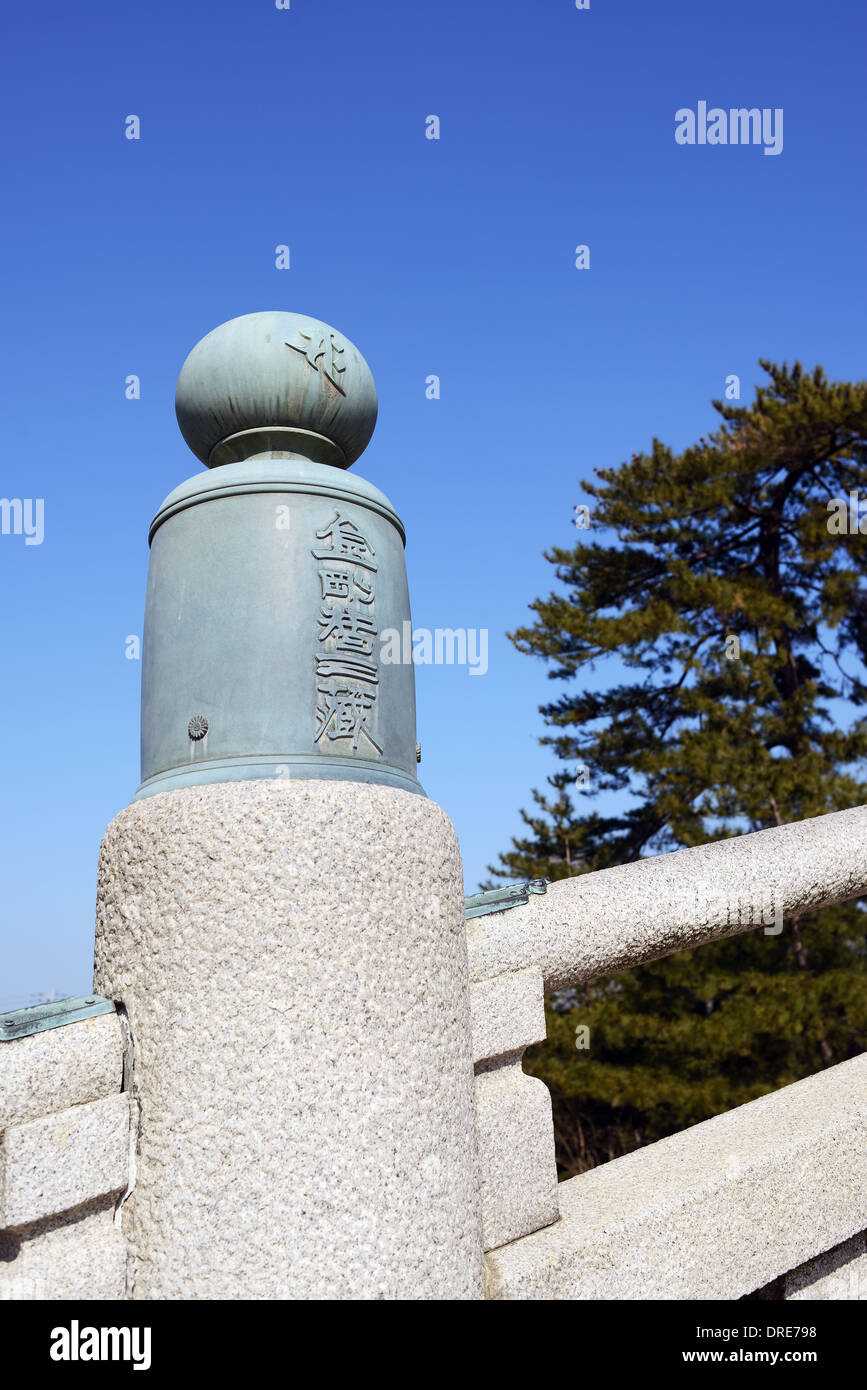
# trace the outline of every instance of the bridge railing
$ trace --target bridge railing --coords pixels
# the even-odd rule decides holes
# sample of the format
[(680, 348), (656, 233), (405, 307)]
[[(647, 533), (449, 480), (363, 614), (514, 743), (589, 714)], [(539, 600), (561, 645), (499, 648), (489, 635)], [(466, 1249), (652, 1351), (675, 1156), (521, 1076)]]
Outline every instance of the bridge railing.
[(867, 893), (867, 807), (860, 807), (687, 849), (552, 883), (544, 893), (531, 892), (525, 905), (467, 922), (471, 980), (484, 979), (533, 966), (541, 971), (545, 989), (550, 991), (588, 981), (693, 947), (758, 928), (774, 935), (783, 920)]
[[(864, 1138), (867, 1054), (564, 1183), (557, 1184), (550, 1096), (543, 1084), (521, 1070), (524, 1048), (545, 1038), (543, 995), (744, 931), (778, 935), (785, 919), (867, 894), (867, 807), (860, 807), (549, 884), (536, 883), (474, 898), (467, 926), (475, 1052), (477, 1133), (484, 1236), (494, 1297), (731, 1297), (746, 1294), (860, 1234), (867, 1225)], [(670, 1282), (663, 1259), (657, 1283), (634, 1270), (655, 1259), (653, 1240), (679, 1242), (673, 1212), (682, 1226), (684, 1278)], [(806, 1164), (796, 1239), (790, 1227), (798, 1201), (777, 1199), (778, 1189), (801, 1160)], [(728, 1203), (727, 1278), (692, 1231), (707, 1230), (707, 1243), (725, 1234)], [(620, 1270), (607, 1284), (576, 1272), (590, 1269)], [(750, 1261), (736, 1251), (757, 1241), (768, 1258)], [(764, 1193), (758, 1208), (745, 1198), (757, 1184)], [(683, 1179), (678, 1185), (659, 1181), (669, 1168)]]
[[(772, 1297), (867, 1297), (867, 1053), (560, 1184), (557, 1180), (550, 1093), (541, 1081), (522, 1072), (523, 1050), (545, 1037), (544, 993), (749, 929), (776, 935), (784, 918), (867, 893), (867, 807), (551, 884), (518, 885), (471, 900), (468, 919), (476, 1139), (489, 1298), (734, 1298), (772, 1286)], [(135, 1180), (130, 1137), (136, 1134), (138, 1103), (130, 1088), (129, 1040), (124, 1015), (107, 999), (91, 996), (4, 1016), (0, 1024), (0, 1298), (126, 1297), (126, 1253), (117, 1211)]]

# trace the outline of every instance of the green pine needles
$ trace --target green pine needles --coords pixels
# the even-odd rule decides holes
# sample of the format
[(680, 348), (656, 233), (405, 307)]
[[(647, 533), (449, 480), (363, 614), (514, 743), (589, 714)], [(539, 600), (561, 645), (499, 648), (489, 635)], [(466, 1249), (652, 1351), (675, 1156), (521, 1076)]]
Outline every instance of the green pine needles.
[[(523, 818), (527, 831), (490, 871), (496, 876), (560, 878), (860, 804), (866, 800), (867, 720), (861, 715), (867, 692), (867, 492), (862, 516), (858, 487), (867, 484), (867, 383), (830, 383), (820, 366), (810, 373), (760, 360), (768, 379), (748, 407), (713, 401), (723, 424), (679, 455), (654, 438), (651, 449), (583, 484), (591, 503), (589, 525), (574, 549), (546, 552), (561, 588), (530, 605), (536, 622), (509, 635), (519, 650), (544, 659), (564, 692), (541, 709), (560, 768)], [(564, 1176), (776, 1089), (862, 1050), (867, 1029), (867, 962), (863, 910), (849, 902), (787, 923), (780, 936), (757, 931), (647, 965), (554, 1000), (547, 1043), (528, 1053), (528, 1069), (548, 1082), (555, 1099), (560, 1167)], [(601, 792), (618, 807), (605, 815), (592, 804)], [(609, 680), (589, 682), (586, 673), (599, 670)]]

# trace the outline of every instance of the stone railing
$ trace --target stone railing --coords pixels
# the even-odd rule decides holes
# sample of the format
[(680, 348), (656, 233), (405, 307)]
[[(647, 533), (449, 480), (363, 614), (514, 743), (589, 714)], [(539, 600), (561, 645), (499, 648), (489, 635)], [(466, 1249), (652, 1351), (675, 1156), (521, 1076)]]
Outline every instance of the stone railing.
[(771, 936), (782, 919), (867, 894), (867, 807), (860, 807), (634, 862), (627, 865), (559, 881), (542, 894), (530, 893), (526, 904), (498, 914), (474, 918), (467, 924), (471, 980), (487, 979), (532, 966), (540, 970), (546, 990), (557, 990), (674, 953), (761, 927)]
[(121, 1021), (111, 1002), (90, 997), (3, 1016), (0, 1034), (0, 1299), (116, 1299), (125, 1297), (126, 1245), (115, 1223), (115, 1207), (128, 1186), (130, 1150), (130, 1107), (124, 1085), (124, 1044)]
[[(867, 808), (859, 808), (548, 885), (536, 883), (474, 898), (467, 923), (477, 1166), (487, 1297), (497, 1299), (867, 1298), (865, 1135), (867, 1128), (867, 1053), (558, 1185), (550, 1095), (542, 1082), (522, 1072), (523, 1051), (545, 1037), (544, 993), (749, 929), (777, 935), (783, 918), (867, 893)], [(134, 1183), (126, 1020), (108, 999), (89, 998), (0, 1018), (0, 1299), (134, 1297), (119, 1209)]]
[[(488, 1254), (488, 1297), (511, 1299), (737, 1299), (783, 1277), (800, 1296), (867, 1297), (865, 1174), (867, 1114), (867, 1053), (560, 1184), (558, 1221)], [(834, 1293), (811, 1289), (823, 1277), (828, 1254), (844, 1244), (849, 1247), (829, 1262), (837, 1274)]]
[(817, 1280), (834, 1275), (832, 1287), (867, 1290), (863, 1233), (867, 1223), (864, 1144), (867, 1125), (867, 1054), (558, 1185), (549, 1093), (521, 1069), (522, 1050), (545, 1036), (542, 994), (751, 929), (778, 935), (783, 918), (867, 894), (867, 808), (861, 807), (542, 886), (531, 885), (517, 906), (504, 905), (494, 893), (488, 914), (472, 917), (467, 924), (475, 1046), (477, 1116), (483, 1236), (488, 1259), (488, 1296), (500, 1298), (727, 1298), (744, 1296), (775, 1280), (790, 1280), (776, 1295), (806, 1297)]

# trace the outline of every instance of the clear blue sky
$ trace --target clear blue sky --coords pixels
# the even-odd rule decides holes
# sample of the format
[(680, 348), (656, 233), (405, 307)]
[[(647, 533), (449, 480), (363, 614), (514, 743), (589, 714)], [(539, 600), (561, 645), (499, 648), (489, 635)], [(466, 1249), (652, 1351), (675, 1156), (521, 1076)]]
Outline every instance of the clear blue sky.
[[(552, 579), (542, 548), (570, 543), (580, 480), (646, 446), (654, 433), (679, 449), (714, 425), (710, 403), (734, 372), (751, 398), (759, 356), (823, 364), (831, 377), (864, 378), (864, 11), (849, 0), (732, 0), (724, 5), (598, 0), (579, 12), (571, 0), (365, 0), (293, 0), (287, 12), (267, 0), (153, 0), (150, 4), (18, 2), (5, 10), (3, 90), (3, 496), (45, 499), (44, 543), (0, 535), (4, 640), (0, 1010), (39, 992), (82, 993), (90, 988), (96, 859), (103, 828), (137, 790), (140, 663), (125, 659), (124, 638), (141, 632), (149, 520), (165, 494), (199, 469), (173, 422), (174, 379), (192, 344), (224, 319), (263, 308), (292, 309), (327, 320), (355, 341), (373, 368), (380, 396), (380, 424), (357, 470), (387, 492), (404, 519), (415, 625), (490, 629), (490, 669), (483, 678), (456, 667), (418, 669), (422, 781), (458, 827), (470, 890), (519, 826), (518, 811), (555, 764), (539, 743), (538, 705), (553, 694), (542, 665), (515, 652), (504, 636)], [(784, 151), (775, 157), (753, 146), (679, 146), (674, 139), (676, 109), (708, 105), (784, 108)], [(274, 247), (290, 244), (291, 270), (274, 268)], [(142, 378), (141, 400), (123, 398), (128, 373)], [(591, 246), (590, 270), (574, 269), (576, 244)], [(123, 138), (127, 115), (141, 117), (141, 140)], [(425, 399), (425, 377), (441, 376), (441, 400)], [(441, 140), (425, 139), (427, 115), (440, 116)]]

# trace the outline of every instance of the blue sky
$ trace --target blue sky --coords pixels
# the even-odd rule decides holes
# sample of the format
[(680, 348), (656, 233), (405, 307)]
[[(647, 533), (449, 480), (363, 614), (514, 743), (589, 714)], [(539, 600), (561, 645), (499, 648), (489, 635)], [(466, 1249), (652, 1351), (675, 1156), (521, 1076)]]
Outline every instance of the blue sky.
[[(0, 1010), (45, 990), (80, 994), (89, 990), (97, 850), (105, 826), (137, 789), (140, 663), (125, 659), (125, 637), (141, 633), (149, 520), (166, 493), (200, 469), (175, 427), (172, 398), (178, 369), (195, 341), (227, 318), (265, 308), (289, 309), (323, 318), (355, 341), (374, 370), (381, 404), (376, 434), (356, 470), (386, 492), (403, 518), (415, 625), (489, 629), (489, 673), (423, 666), (417, 678), (423, 785), (452, 817), (461, 839), (469, 891), (519, 826), (518, 809), (554, 767), (536, 707), (554, 693), (542, 665), (516, 652), (505, 637), (552, 582), (542, 549), (570, 543), (580, 480), (661, 438), (680, 449), (715, 424), (710, 402), (735, 372), (750, 399), (760, 357), (822, 363), (832, 378), (864, 378), (864, 13), (846, 0), (732, 0), (725, 5), (599, 0), (579, 12), (571, 0), (459, 0), (431, 5), (398, 0), (294, 0), (285, 12), (268, 0), (24, 5), (6, 7), (3, 136), (3, 496), (45, 499), (43, 544), (0, 535), (4, 643)], [(754, 146), (678, 146), (674, 112), (698, 104), (784, 109), (784, 149), (775, 157)], [(590, 245), (590, 270), (575, 270), (575, 245)], [(141, 140), (123, 138), (127, 115), (141, 117)], [(275, 246), (291, 246), (291, 269), (275, 269)], [(125, 400), (124, 379), (140, 376), (141, 400)], [(425, 139), (427, 115), (440, 116), (441, 139)], [(428, 375), (441, 377), (441, 399), (425, 399)]]

